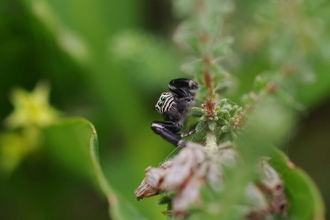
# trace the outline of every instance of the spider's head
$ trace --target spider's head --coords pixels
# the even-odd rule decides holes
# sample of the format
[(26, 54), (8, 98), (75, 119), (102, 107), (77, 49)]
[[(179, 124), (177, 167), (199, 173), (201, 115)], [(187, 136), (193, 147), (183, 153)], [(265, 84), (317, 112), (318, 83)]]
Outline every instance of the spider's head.
[(162, 114), (167, 111), (171, 108), (174, 102), (173, 96), (172, 93), (168, 92), (163, 92), (160, 97), (155, 106), (155, 109), (161, 114)]

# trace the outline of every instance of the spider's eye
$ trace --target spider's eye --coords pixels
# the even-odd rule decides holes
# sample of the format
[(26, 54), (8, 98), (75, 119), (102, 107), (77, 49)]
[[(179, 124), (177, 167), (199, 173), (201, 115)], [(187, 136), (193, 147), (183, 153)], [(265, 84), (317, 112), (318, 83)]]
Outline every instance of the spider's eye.
[(163, 106), (163, 102), (158, 102), (158, 106), (161, 107)]
[(161, 98), (162, 101), (165, 101), (166, 99), (165, 95), (164, 97), (163, 95)]

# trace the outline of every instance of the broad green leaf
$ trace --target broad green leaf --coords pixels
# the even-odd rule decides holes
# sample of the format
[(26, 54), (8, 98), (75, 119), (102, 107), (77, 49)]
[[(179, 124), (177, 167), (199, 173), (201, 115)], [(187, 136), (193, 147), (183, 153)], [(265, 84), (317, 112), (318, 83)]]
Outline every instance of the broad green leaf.
[(96, 131), (93, 125), (89, 121), (79, 118), (74, 119), (69, 119), (45, 129), (45, 136), (46, 142), (52, 157), (62, 166), (91, 180), (93, 183), (96, 180), (102, 191), (106, 197), (109, 203), (109, 210), (111, 218), (120, 220), (133, 219), (146, 219), (132, 206), (109, 184), (104, 175), (100, 162), (98, 148), (98, 140)]
[(324, 219), (325, 213), (324, 204), (320, 193), (315, 184), (309, 176), (301, 169), (297, 167), (288, 159), (286, 155), (276, 148), (274, 147), (269, 147), (268, 155), (271, 159), (269, 161), (270, 165), (274, 167), (277, 171), (281, 177), (284, 182), (285, 188), (285, 192), (287, 196), (289, 203), (288, 212), (288, 216), (290, 220), (300, 220), (304, 219), (309, 220), (320, 220)]

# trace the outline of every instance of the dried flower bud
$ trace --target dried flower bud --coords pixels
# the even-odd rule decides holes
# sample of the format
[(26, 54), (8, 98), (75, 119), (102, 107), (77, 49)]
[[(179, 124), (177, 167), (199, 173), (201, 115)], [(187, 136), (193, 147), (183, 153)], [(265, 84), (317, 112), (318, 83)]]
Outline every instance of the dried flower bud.
[(149, 185), (146, 181), (146, 179), (143, 179), (140, 185), (134, 192), (136, 196), (137, 200), (143, 199), (144, 198), (148, 198), (155, 195), (159, 194), (160, 190), (158, 190)]
[(264, 156), (261, 160), (260, 164), (261, 180), (261, 184), (264, 189), (270, 194), (270, 211), (273, 212), (278, 213), (285, 214), (285, 210), (287, 206), (287, 201), (285, 196), (283, 183), (278, 174), (269, 164), (268, 161), (269, 158), (265, 157)]
[[(221, 194), (225, 186), (225, 178), (224, 170), (227, 168), (235, 168), (238, 164), (239, 157), (233, 145), (230, 141), (218, 145), (216, 142), (216, 136), (210, 133), (206, 134), (205, 146), (192, 142), (187, 142), (187, 145), (173, 158), (164, 162), (158, 168), (149, 167), (145, 170), (146, 176), (139, 187), (135, 192), (137, 199), (146, 198), (157, 194), (160, 192), (165, 192), (172, 196), (169, 197), (172, 209), (167, 213), (183, 219), (189, 212), (193, 208), (200, 208), (202, 203), (207, 202), (213, 211), (212, 207), (219, 207), (219, 201), (204, 201), (201, 192), (203, 186), (209, 186), (212, 192)], [(275, 213), (285, 214), (286, 202), (286, 198), (283, 189), (283, 184), (275, 170), (267, 163), (267, 158), (263, 158), (260, 162), (259, 167), (259, 172), (260, 180), (258, 185), (252, 182), (247, 183), (244, 193), (247, 202), (244, 206), (246, 213), (245, 217), (248, 219), (257, 219), (261, 217), (268, 217)]]

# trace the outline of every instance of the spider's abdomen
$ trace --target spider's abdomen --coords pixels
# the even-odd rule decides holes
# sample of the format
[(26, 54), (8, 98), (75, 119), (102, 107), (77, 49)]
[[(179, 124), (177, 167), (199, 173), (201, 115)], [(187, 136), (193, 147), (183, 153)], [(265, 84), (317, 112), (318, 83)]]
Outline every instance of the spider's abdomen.
[(160, 97), (155, 106), (155, 108), (160, 114), (164, 114), (166, 112), (170, 111), (171, 108), (175, 105), (175, 101), (173, 95), (171, 93), (167, 92), (163, 92)]

